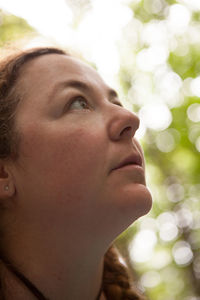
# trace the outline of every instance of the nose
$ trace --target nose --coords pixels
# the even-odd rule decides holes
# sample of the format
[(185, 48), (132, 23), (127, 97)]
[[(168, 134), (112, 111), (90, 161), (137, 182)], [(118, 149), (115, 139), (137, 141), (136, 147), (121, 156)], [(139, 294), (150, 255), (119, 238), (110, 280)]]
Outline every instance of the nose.
[(109, 121), (108, 126), (109, 137), (114, 141), (117, 141), (123, 139), (131, 139), (135, 134), (135, 133), (139, 127), (139, 123), (140, 123), (138, 116), (135, 114), (120, 106), (115, 105), (112, 110), (112, 114)]

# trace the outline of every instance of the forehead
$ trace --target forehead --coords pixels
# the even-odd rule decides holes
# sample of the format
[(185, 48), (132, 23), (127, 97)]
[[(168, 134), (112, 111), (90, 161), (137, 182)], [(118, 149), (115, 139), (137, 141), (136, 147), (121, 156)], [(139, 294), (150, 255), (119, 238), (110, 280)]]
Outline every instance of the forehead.
[(66, 55), (52, 54), (48, 54), (37, 58), (27, 63), (22, 69), (19, 79), (19, 84), (22, 85), (25, 90), (33, 92), (33, 89), (36, 85), (39, 92), (40, 87), (50, 90), (55, 85), (60, 82), (74, 79), (85, 82), (89, 82), (91, 85), (106, 86), (102, 79), (99, 75), (93, 68), (76, 58), (71, 57)]

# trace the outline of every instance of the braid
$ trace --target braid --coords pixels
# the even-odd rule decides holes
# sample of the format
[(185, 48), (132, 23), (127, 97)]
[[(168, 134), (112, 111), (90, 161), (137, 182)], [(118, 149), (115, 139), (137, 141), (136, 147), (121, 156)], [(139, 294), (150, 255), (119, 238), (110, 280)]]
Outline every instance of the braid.
[(102, 289), (107, 299), (112, 300), (147, 300), (144, 296), (140, 295), (138, 291), (136, 291), (136, 289), (131, 286), (131, 279), (127, 269), (119, 260), (119, 255), (116, 248), (113, 246), (111, 246), (106, 253), (104, 257), (104, 269), (103, 276)]

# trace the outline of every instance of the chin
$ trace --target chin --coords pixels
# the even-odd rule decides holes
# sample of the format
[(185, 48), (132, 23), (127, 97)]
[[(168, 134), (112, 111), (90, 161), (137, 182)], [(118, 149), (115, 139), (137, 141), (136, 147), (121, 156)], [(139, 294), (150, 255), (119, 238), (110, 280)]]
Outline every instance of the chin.
[(119, 205), (120, 211), (123, 215), (123, 216), (129, 224), (127, 227), (133, 223), (136, 220), (141, 217), (145, 215), (151, 210), (152, 204), (152, 197), (150, 192), (146, 186), (142, 184), (135, 184), (133, 189), (133, 186), (127, 186), (123, 191), (123, 196), (119, 197), (119, 193), (118, 196), (117, 205)]
[(103, 224), (103, 226), (101, 221), (101, 230), (103, 230), (102, 236), (106, 232), (112, 241), (115, 239), (130, 226), (137, 220), (141, 217), (145, 215), (151, 210), (152, 204), (152, 199), (151, 194), (147, 187), (143, 184), (139, 183), (134, 183), (125, 185), (121, 186), (122, 187), (115, 188), (114, 193), (107, 195), (107, 197), (103, 197), (106, 211)]

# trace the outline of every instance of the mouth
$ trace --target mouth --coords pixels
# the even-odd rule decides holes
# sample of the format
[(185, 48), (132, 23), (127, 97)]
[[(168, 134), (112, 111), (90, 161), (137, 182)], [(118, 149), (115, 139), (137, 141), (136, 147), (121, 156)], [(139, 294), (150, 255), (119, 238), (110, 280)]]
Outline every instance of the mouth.
[(136, 154), (133, 154), (129, 156), (120, 162), (117, 166), (112, 169), (112, 171), (114, 170), (121, 169), (127, 167), (140, 167), (140, 169), (143, 165), (142, 158), (138, 153), (134, 153)]

